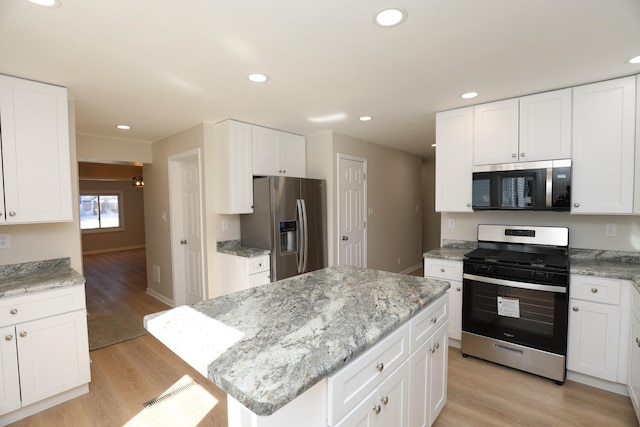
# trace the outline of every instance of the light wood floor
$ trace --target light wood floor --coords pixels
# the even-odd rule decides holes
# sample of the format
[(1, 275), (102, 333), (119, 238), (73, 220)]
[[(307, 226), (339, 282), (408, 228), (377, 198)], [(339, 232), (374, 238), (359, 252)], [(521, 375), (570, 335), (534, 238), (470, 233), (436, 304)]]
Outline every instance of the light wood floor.
[[(17, 422), (12, 426), (79, 426), (199, 426), (222, 427), (227, 423), (226, 396), (151, 336), (148, 335), (91, 352), (92, 381), (89, 394)], [(568, 381), (561, 387), (551, 381), (472, 358), (462, 358), (459, 350), (451, 348), (449, 359), (448, 402), (434, 425), (438, 427), (468, 426), (638, 426), (629, 398)], [(140, 316), (169, 308), (145, 293), (146, 281), (144, 249), (86, 256), (84, 262), (87, 281), (87, 301), (90, 317), (130, 310)], [(185, 375), (200, 383), (149, 409), (143, 409), (143, 403), (186, 381)]]

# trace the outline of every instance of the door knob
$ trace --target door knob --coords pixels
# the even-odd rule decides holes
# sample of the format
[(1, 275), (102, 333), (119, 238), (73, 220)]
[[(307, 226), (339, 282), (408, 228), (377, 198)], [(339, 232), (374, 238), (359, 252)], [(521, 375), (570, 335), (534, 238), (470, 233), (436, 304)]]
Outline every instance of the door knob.
[(349, 240), (348, 239), (348, 237), (346, 236), (342, 236), (342, 240), (345, 241)]
[(184, 245), (187, 244), (187, 240), (182, 240), (181, 239), (180, 244)]

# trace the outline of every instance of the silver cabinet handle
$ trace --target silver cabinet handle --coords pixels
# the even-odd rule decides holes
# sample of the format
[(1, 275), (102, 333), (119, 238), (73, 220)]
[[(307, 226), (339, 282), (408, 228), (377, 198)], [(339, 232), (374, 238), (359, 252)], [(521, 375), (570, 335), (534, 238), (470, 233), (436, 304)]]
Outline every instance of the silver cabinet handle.
[(19, 334), (21, 338), (22, 336), (23, 338), (27, 336), (27, 332), (24, 331)]
[(512, 156), (512, 158), (516, 158), (517, 154), (516, 156), (516, 153), (513, 153)]
[(440, 268), (440, 272), (444, 273), (446, 270), (445, 268)]
[(467, 203), (466, 205), (467, 207), (471, 207), (471, 203)]
[(635, 341), (638, 346), (639, 348), (640, 346), (640, 338), (636, 337)]
[(437, 323), (437, 317), (435, 317), (431, 319), (431, 321), (433, 324)]
[(381, 406), (379, 405), (374, 405), (376, 406), (372, 406), (374, 407), (372, 408), (375, 414), (379, 414), (381, 410)]
[(384, 364), (382, 362), (375, 364), (376, 369), (380, 372), (382, 372), (384, 368)]
[(591, 288), (591, 292), (593, 293), (597, 293), (598, 291), (598, 289), (594, 287), (595, 288)]
[(9, 341), (13, 340), (13, 336), (11, 335), (7, 335), (6, 337), (5, 335), (5, 340), (8, 341)]
[(381, 402), (385, 405), (387, 405), (389, 400), (388, 396), (381, 397)]
[(436, 349), (439, 349), (440, 346), (438, 341), (436, 344)]
[(580, 206), (580, 204), (578, 203), (574, 203), (574, 205), (572, 206), (576, 207), (576, 208)]
[(524, 152), (520, 154), (521, 157), (525, 157), (525, 153)]
[(12, 211), (10, 213), (9, 211), (9, 216), (14, 217), (16, 216), (16, 212)]
[(18, 310), (16, 309), (11, 309), (10, 312), (11, 315), (16, 315), (18, 312)]
[(578, 312), (579, 310), (580, 309), (576, 306), (575, 306), (571, 309), (575, 312)]
[(461, 288), (460, 287), (456, 287), (456, 291), (460, 292), (461, 290)]

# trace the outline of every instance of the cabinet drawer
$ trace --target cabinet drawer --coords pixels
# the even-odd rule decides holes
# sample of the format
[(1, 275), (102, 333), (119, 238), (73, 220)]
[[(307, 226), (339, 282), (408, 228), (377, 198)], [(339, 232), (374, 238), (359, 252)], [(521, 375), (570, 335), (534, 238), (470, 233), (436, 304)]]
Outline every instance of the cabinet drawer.
[(621, 280), (608, 279), (590, 276), (572, 275), (570, 278), (570, 297), (572, 298), (602, 303), (615, 304), (620, 304)]
[(425, 267), (424, 276), (434, 278), (440, 279), (462, 281), (462, 262), (458, 261), (443, 260), (441, 259), (425, 258)]
[(269, 271), (270, 269), (270, 259), (269, 255), (260, 256), (249, 258), (247, 269), (248, 269), (247, 274), (252, 274), (260, 272)]
[(329, 413), (329, 425), (334, 425), (377, 387), (407, 359), (409, 354), (409, 325), (408, 322), (342, 368), (328, 379)]
[(410, 352), (415, 351), (421, 345), (428, 340), (439, 327), (447, 321), (449, 316), (447, 300), (449, 294), (445, 294), (437, 300), (433, 302), (410, 320)]
[(13, 297), (3, 298), (0, 299), (0, 327), (24, 322), (81, 309), (86, 307), (84, 287), (82, 284), (78, 286), (68, 287), (51, 290)]

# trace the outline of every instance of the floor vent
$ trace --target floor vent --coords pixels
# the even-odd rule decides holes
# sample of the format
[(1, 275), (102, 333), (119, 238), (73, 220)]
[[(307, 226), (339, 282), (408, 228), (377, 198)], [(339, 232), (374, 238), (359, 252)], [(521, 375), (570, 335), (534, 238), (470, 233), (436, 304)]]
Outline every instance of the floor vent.
[(192, 381), (166, 393), (159, 396), (144, 403), (143, 404), (144, 407), (150, 407), (159, 403), (178, 394), (183, 391), (193, 386), (198, 384), (194, 379)]

